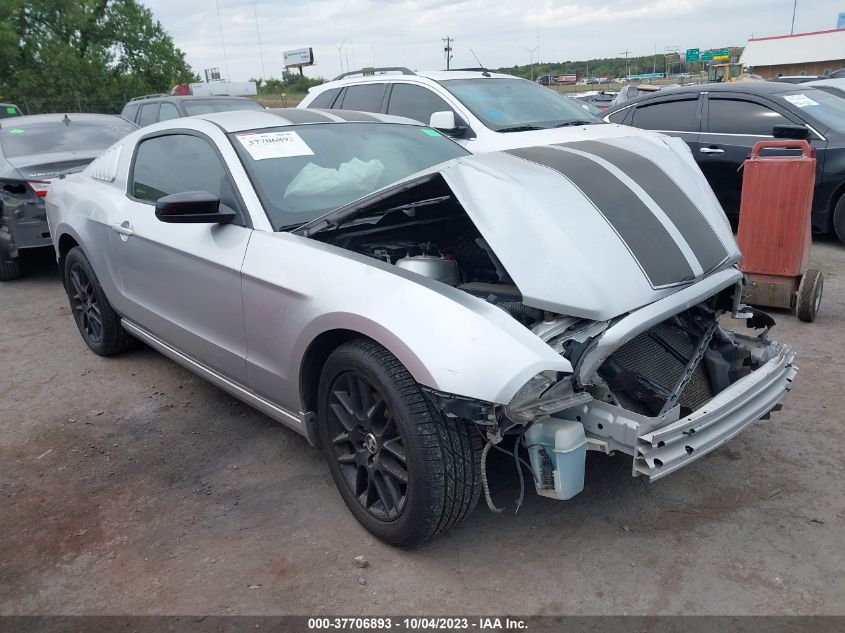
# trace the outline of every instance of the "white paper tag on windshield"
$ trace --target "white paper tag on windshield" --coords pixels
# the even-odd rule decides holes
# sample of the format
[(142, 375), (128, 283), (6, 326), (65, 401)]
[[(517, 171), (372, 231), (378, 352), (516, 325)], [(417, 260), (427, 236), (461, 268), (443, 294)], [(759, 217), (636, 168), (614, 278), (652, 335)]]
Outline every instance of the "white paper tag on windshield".
[(819, 105), (817, 102), (803, 94), (799, 94), (797, 95), (784, 95), (784, 99), (788, 101), (797, 107), (801, 108), (810, 106), (814, 106)]
[(254, 160), (314, 155), (313, 151), (297, 133), (292, 131), (284, 132), (254, 133), (239, 133), (235, 136), (248, 152)]

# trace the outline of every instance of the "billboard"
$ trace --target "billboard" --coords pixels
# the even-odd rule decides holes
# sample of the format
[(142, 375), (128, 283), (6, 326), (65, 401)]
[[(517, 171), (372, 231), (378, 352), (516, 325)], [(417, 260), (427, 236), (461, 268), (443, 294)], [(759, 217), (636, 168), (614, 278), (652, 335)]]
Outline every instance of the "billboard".
[(293, 67), (299, 67), (313, 65), (314, 61), (312, 48), (302, 48), (283, 52), (283, 63), (286, 68)]

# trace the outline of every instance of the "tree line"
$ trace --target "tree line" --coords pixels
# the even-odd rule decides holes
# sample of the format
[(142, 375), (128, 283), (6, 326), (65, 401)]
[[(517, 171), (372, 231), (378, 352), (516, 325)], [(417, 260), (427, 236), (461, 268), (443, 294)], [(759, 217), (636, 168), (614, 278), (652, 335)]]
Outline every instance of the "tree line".
[(0, 100), (16, 102), (29, 113), (69, 110), (119, 112), (126, 99), (143, 94), (166, 92), (176, 83), (198, 81), (181, 51), (149, 10), (136, 0), (0, 0)]

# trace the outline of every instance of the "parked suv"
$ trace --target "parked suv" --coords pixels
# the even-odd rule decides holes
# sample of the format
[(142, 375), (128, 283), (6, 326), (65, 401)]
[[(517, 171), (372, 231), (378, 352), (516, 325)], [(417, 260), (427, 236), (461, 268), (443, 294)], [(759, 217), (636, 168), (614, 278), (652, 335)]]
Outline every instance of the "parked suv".
[[(480, 153), (549, 144), (627, 136), (632, 134), (621, 126), (607, 125), (570, 99), (535, 82), (482, 69), (414, 72), (405, 68), (392, 67), (370, 69), (345, 73), (331, 81), (311, 89), (298, 108), (339, 109), (391, 114), (417, 120), (449, 136), (473, 153)], [(635, 135), (654, 135), (647, 132), (639, 132)]]
[(152, 94), (134, 98), (125, 105), (121, 113), (123, 117), (143, 127), (158, 122), (188, 116), (234, 110), (258, 110), (265, 109), (258, 102), (248, 98), (223, 96), (175, 96), (164, 94)]

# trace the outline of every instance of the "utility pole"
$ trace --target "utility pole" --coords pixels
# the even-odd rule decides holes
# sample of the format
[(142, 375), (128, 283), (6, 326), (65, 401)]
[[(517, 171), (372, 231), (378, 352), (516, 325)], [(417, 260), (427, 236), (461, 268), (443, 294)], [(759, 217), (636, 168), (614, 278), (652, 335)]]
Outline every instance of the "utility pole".
[(227, 76), (226, 78), (227, 82), (232, 80), (230, 73), (227, 54), (222, 23), (222, 16), (219, 3), (219, 0), (215, 0), (216, 7), (218, 16), (218, 20), (220, 33), (222, 49), (226, 71)]
[(534, 53), (538, 50), (538, 46), (533, 48), (523, 47), (523, 48), (530, 53), (530, 70), (531, 80), (534, 81)]
[(797, 0), (794, 0), (793, 5), (793, 9), (791, 27), (790, 34), (793, 35), (794, 33), (794, 25), (796, 12), (797, 4)]
[[(264, 80), (265, 78), (265, 68), (263, 54), (260, 31), (257, 13), (256, 0), (253, 0), (253, 6), (256, 30), (258, 48), (261, 66), (261, 79)], [(302, 67), (300, 65), (300, 71), (302, 71)]]
[(445, 38), (442, 38), (442, 41), (446, 43), (443, 49), (445, 55), (446, 61), (446, 69), (449, 70), (450, 68), (450, 62), (452, 58), (451, 54), (453, 49), (451, 45), (454, 39), (447, 35)]
[(627, 78), (629, 73), (628, 56), (630, 52), (627, 48), (626, 50), (620, 53), (620, 55), (624, 55), (625, 59), (625, 77), (627, 81)]

